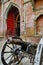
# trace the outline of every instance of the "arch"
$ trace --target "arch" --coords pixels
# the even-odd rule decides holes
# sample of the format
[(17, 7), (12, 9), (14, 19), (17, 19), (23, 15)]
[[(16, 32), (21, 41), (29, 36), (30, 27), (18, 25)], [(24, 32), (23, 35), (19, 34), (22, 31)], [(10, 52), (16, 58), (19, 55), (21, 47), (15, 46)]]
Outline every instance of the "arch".
[(19, 19), (17, 18), (21, 15), (18, 14), (16, 18), (16, 21)]
[(43, 16), (43, 14), (41, 14), (37, 16), (36, 20), (42, 16)]
[(18, 8), (20, 14), (20, 6), (18, 4), (11, 2), (10, 3), (7, 8), (4, 14), (5, 15), (5, 19), (7, 19), (7, 16), (8, 12), (12, 6), (14, 6)]
[(39, 18), (42, 14), (43, 16), (43, 11), (41, 14), (40, 12), (37, 16), (36, 14), (35, 20), (37, 20), (37, 18)]
[[(17, 5), (16, 3), (10, 2), (10, 4), (8, 6), (5, 12), (5, 18), (4, 19), (5, 19), (5, 21), (9, 21), (7, 19), (8, 18), (8, 14), (11, 8), (14, 7), (19, 11), (19, 16), (20, 16), (20, 8), (19, 5)], [(19, 28), (17, 27), (17, 29), (19, 29), (17, 30), (18, 33), (18, 30), (19, 30), (19, 33), (20, 33), (20, 22), (19, 23), (17, 22), (17, 26), (19, 24)], [(18, 21), (18, 13), (16, 18), (17, 18), (17, 21)], [(20, 34), (17, 34), (18, 36), (20, 36)], [(5, 32), (7, 32), (5, 31)], [(6, 23), (7, 24), (7, 23)], [(6, 25), (7, 26), (7, 25)], [(6, 34), (6, 33), (5, 33)]]
[(39, 35), (43, 35), (43, 15), (40, 15), (36, 20), (36, 33)]

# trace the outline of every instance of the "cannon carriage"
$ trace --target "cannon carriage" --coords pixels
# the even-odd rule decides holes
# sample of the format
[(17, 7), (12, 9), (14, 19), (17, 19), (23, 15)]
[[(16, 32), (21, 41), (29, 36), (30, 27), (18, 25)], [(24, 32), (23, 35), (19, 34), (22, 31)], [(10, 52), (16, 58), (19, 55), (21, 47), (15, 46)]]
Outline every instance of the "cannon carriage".
[(36, 44), (34, 45), (28, 42), (23, 41), (20, 37), (14, 36), (16, 37), (9, 37), (6, 41), (2, 49), (1, 56), (2, 63), (5, 65), (13, 65), (11, 64), (15, 65), (19, 65), (21, 61), (24, 57), (28, 57), (30, 59), (30, 63), (34, 63), (35, 56), (36, 52), (37, 45)]

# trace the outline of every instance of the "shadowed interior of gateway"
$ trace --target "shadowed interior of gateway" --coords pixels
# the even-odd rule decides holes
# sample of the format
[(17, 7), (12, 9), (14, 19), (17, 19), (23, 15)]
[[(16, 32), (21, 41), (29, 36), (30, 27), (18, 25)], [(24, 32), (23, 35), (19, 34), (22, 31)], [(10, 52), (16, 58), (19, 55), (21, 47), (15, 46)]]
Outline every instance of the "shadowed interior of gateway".
[(11, 6), (11, 7), (8, 12), (7, 17), (7, 31), (6, 35), (13, 36), (20, 36), (20, 14), (18, 8), (14, 6)]

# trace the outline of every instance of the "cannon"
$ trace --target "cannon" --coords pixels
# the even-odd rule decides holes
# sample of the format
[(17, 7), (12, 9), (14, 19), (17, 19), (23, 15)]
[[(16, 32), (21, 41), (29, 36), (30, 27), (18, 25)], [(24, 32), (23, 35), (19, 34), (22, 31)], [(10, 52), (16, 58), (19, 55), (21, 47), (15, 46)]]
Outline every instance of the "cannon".
[[(15, 65), (19, 65), (21, 61), (24, 57), (29, 57), (30, 61), (30, 63), (33, 63), (34, 61), (35, 56), (36, 52), (37, 45), (34, 45), (28, 42), (23, 41), (20, 37), (14, 36), (16, 37), (10, 37), (6, 40), (4, 45), (2, 49), (1, 56), (2, 63), (5, 65), (13, 65), (11, 64)], [(33, 59), (33, 60), (32, 61), (32, 59)]]

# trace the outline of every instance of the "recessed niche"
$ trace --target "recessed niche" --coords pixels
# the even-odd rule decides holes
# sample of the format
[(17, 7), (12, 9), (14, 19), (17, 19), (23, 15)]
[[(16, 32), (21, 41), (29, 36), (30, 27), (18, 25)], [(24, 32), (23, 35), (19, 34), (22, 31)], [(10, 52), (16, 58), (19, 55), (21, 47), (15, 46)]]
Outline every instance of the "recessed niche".
[(36, 10), (37, 9), (43, 8), (43, 0), (34, 0), (34, 4)]
[(37, 18), (36, 23), (36, 31), (38, 35), (43, 35), (43, 15), (41, 15)]

